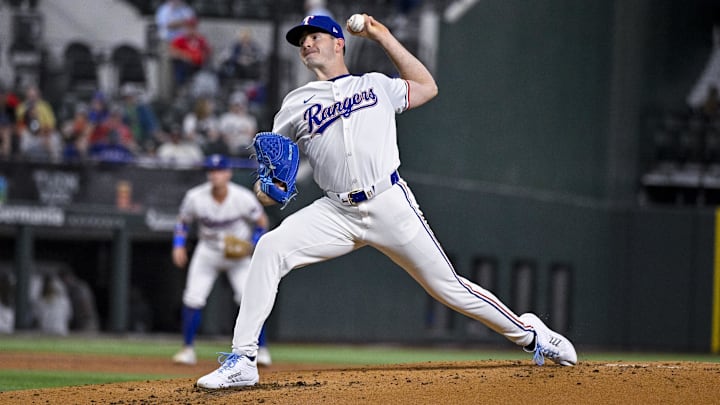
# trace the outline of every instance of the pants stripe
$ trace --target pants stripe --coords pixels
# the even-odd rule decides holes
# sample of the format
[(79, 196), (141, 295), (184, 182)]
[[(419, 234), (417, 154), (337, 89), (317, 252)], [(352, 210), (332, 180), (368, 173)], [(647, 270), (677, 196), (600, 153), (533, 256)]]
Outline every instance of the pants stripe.
[(506, 311), (505, 306), (498, 303), (493, 299), (474, 289), (470, 286), (463, 282), (455, 270), (454, 267), (435, 236), (423, 214), (418, 210), (411, 200), (409, 188), (405, 182), (402, 180), (397, 183), (401, 188), (410, 207), (418, 218), (426, 232), (432, 239), (437, 249), (441, 253), (453, 276), (464, 289), (477, 298), (489, 304), (519, 328), (525, 331), (533, 331), (532, 326), (526, 325), (519, 320), (514, 314)]

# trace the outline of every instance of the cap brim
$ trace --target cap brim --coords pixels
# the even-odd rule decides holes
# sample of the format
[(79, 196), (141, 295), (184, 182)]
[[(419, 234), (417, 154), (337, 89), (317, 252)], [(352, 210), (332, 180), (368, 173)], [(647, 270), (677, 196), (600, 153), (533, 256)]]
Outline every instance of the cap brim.
[(295, 27), (288, 31), (286, 35), (286, 39), (291, 45), (299, 47), (301, 38), (307, 33), (320, 32), (326, 33), (332, 35), (329, 31), (312, 25), (300, 25)]

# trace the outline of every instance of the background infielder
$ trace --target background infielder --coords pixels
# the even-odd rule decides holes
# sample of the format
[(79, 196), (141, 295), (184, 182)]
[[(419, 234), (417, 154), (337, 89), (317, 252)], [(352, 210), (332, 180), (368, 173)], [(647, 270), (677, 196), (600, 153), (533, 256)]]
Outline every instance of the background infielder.
[[(255, 244), (268, 227), (268, 218), (262, 206), (252, 191), (231, 181), (232, 170), (226, 157), (219, 155), (210, 155), (204, 162), (208, 181), (187, 191), (181, 204), (173, 244), (172, 258), (175, 265), (183, 269), (187, 263), (186, 237), (190, 225), (196, 221), (198, 225), (198, 242), (189, 265), (185, 288), (183, 293), (182, 324), (184, 347), (172, 357), (174, 362), (185, 364), (196, 364), (196, 355), (193, 345), (195, 336), (200, 323), (202, 310), (219, 274), (225, 272), (233, 289), (235, 302), (240, 305), (243, 295), (243, 289), (247, 279), (251, 255)], [(264, 341), (264, 334), (261, 334), (261, 348), (258, 355), (258, 364), (269, 365), (272, 359)]]
[[(245, 301), (240, 308), (235, 327), (231, 353), (227, 353), (221, 367), (198, 380), (197, 386), (207, 388), (222, 388), (257, 384), (259, 378), (256, 365), (257, 339), (264, 321), (272, 309), (280, 280), (293, 269), (343, 255), (365, 246), (375, 247), (404, 269), (433, 297), (453, 309), (481, 322), (529, 352), (535, 352), (534, 360), (541, 365), (546, 357), (561, 365), (573, 365), (578, 361), (572, 342), (550, 329), (536, 316), (529, 313), (518, 316), (488, 291), (457, 274), (426, 221), (408, 185), (397, 172), (400, 163), (396, 137), (395, 114), (420, 106), (437, 95), (435, 80), (422, 63), (403, 47), (384, 25), (364, 14), (363, 30), (352, 33), (376, 41), (385, 51), (398, 70), (401, 78), (391, 78), (375, 72), (351, 77), (343, 59), (345, 42), (341, 27), (329, 17), (309, 16), (287, 33), (286, 38), (293, 45), (300, 47), (300, 58), (318, 79), (288, 94), (274, 120), (273, 132), (296, 141), (314, 169), (314, 179), (326, 195), (291, 215), (259, 241), (251, 263)], [(255, 189), (264, 205), (271, 203), (269, 189), (261, 174)]]

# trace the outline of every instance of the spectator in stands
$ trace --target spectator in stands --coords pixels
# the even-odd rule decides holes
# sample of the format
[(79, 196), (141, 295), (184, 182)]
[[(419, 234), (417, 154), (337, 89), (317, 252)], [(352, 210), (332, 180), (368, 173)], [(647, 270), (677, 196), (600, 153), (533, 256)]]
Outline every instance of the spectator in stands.
[(88, 113), (88, 118), (91, 123), (96, 126), (102, 124), (106, 120), (109, 115), (109, 101), (104, 93), (100, 91), (96, 91), (93, 96), (90, 102), (90, 107)]
[(259, 46), (252, 37), (252, 32), (248, 29), (243, 29), (238, 32), (236, 40), (230, 47), (229, 54), (225, 60), (221, 62), (220, 74), (223, 79), (255, 80), (260, 78), (264, 56)]
[(63, 268), (59, 273), (59, 277), (65, 286), (71, 303), (73, 316), (70, 325), (70, 330), (87, 331), (99, 331), (99, 315), (97, 309), (95, 296), (88, 283), (80, 278), (69, 268)]
[(205, 156), (209, 156), (215, 154), (221, 154), (226, 156), (230, 154), (230, 148), (226, 142), (224, 138), (219, 131), (213, 131), (208, 134), (208, 137), (202, 147), (203, 152)]
[(11, 155), (13, 150), (13, 124), (15, 120), (14, 107), (10, 108), (8, 104), (8, 99), (9, 95), (2, 84), (0, 84), (0, 158), (8, 159)]
[(86, 104), (80, 103), (75, 106), (74, 116), (62, 124), (61, 131), (64, 143), (63, 158), (67, 160), (83, 159), (86, 155), (88, 146), (88, 142), (95, 127), (90, 121), (89, 116), (89, 110)]
[(326, 0), (305, 0), (304, 5), (305, 15), (322, 15), (330, 17), (334, 19), (332, 12), (328, 9), (326, 4)]
[(183, 136), (183, 129), (178, 125), (172, 125), (168, 130), (168, 139), (159, 146), (157, 150), (157, 157), (158, 161), (167, 166), (174, 167), (190, 167), (200, 165), (204, 159), (204, 155), (202, 150), (199, 145)]
[(187, 113), (183, 119), (183, 129), (185, 136), (196, 143), (202, 148), (212, 139), (213, 140), (220, 138), (218, 117), (215, 112), (215, 103), (212, 98), (202, 97), (196, 100), (193, 110)]
[(189, 86), (189, 95), (193, 100), (201, 97), (216, 98), (218, 96), (220, 89), (220, 85), (217, 73), (209, 67), (206, 67), (195, 73)]
[(248, 111), (256, 117), (262, 116), (266, 108), (267, 96), (267, 87), (265, 83), (260, 81), (250, 82), (245, 84), (242, 88), (243, 93), (248, 97)]
[(19, 148), (22, 155), (31, 159), (56, 161), (60, 159), (62, 150), (62, 142), (56, 126), (56, 117), (50, 104), (42, 98), (39, 88), (33, 84), (26, 88), (24, 101), (16, 107), (16, 129), (20, 137)]
[(230, 149), (230, 154), (234, 156), (241, 156), (248, 157), (252, 152), (249, 148), (251, 147), (254, 137), (257, 132), (257, 119), (248, 112), (248, 101), (246, 95), (242, 92), (238, 91), (231, 95), (229, 101), (229, 110), (220, 117), (219, 127), (222, 135)]
[(155, 16), (155, 22), (157, 26), (159, 36), (161, 40), (168, 44), (181, 35), (185, 31), (187, 21), (197, 17), (194, 11), (184, 0), (166, 0), (157, 8)]
[(88, 154), (91, 158), (108, 162), (123, 163), (132, 161), (138, 149), (137, 145), (128, 126), (123, 123), (122, 117), (123, 111), (121, 106), (114, 105), (110, 109), (110, 113), (108, 117), (105, 121), (95, 128), (90, 138)]
[(191, 19), (186, 22), (186, 31), (172, 41), (170, 45), (170, 56), (172, 61), (176, 92), (182, 94), (183, 88), (206, 64), (210, 62), (211, 52), (211, 48), (205, 36), (198, 31), (198, 19)]
[(3, 88), (4, 94), (4, 104), (5, 112), (11, 117), (15, 117), (17, 106), (21, 103), (19, 98), (12, 89), (6, 88), (4, 86), (0, 86)]
[(142, 90), (136, 85), (132, 83), (125, 83), (121, 89), (121, 93), (123, 110), (123, 121), (130, 129), (136, 143), (144, 153), (154, 154), (157, 145), (161, 142), (158, 121), (157, 117), (152, 107), (142, 97)]
[(66, 289), (59, 277), (55, 275), (46, 275), (43, 279), (42, 291), (40, 297), (35, 303), (35, 312), (40, 330), (47, 333), (65, 336), (69, 333), (69, 326), (73, 314), (72, 309), (72, 305)]
[(15, 277), (12, 272), (4, 268), (0, 268), (0, 334), (9, 334), (14, 332), (15, 318), (14, 304), (15, 300)]
[(15, 316), (15, 312), (13, 307), (4, 303), (0, 303), (0, 334), (11, 334), (14, 332)]
[(184, 31), (188, 20), (196, 18), (196, 14), (193, 9), (182, 0), (166, 0), (157, 8), (155, 16), (155, 22), (157, 26), (160, 42), (158, 51), (160, 64), (160, 96), (164, 99), (169, 99), (173, 92), (172, 68), (169, 51), (170, 45), (174, 39), (181, 35)]

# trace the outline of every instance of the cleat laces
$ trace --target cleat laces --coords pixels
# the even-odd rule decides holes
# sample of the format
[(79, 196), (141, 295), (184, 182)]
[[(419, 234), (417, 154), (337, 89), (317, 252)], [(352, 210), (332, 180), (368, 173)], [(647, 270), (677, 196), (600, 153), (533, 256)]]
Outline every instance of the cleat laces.
[(533, 360), (536, 364), (540, 366), (544, 365), (544, 361), (545, 357), (552, 359), (557, 358), (560, 354), (559, 352), (551, 349), (552, 348), (545, 347), (537, 343), (534, 353)]
[(240, 358), (241, 357), (234, 353), (218, 352), (218, 362), (222, 365), (220, 371), (230, 369), (234, 367)]
[(536, 345), (536, 350), (534, 351), (533, 360), (538, 366), (540, 366), (544, 365), (544, 355), (543, 355), (539, 345)]

